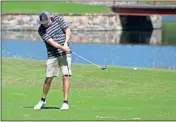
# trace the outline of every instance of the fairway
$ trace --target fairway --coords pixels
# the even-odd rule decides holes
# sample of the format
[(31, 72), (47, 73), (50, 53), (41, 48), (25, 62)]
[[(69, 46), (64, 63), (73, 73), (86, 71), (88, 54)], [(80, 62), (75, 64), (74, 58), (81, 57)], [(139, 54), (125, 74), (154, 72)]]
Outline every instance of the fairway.
[(111, 67), (109, 66), (107, 70), (103, 71), (96, 67), (91, 65), (86, 65), (74, 64), (72, 67), (73, 71), (73, 75), (71, 78), (71, 85), (69, 101), (70, 109), (66, 111), (62, 111), (58, 109), (62, 103), (63, 98), (62, 93), (62, 85), (61, 78), (54, 79), (52, 86), (47, 98), (47, 104), (43, 110), (33, 110), (33, 106), (38, 102), (41, 96), (42, 89), (42, 85), (45, 75), (45, 61), (43, 61), (28, 59), (2, 58), (2, 120), (132, 120), (136, 119), (145, 120), (175, 120), (176, 106), (175, 107), (176, 100), (175, 96), (176, 90), (176, 71), (157, 69), (139, 69), (134, 71), (132, 68), (118, 67)]

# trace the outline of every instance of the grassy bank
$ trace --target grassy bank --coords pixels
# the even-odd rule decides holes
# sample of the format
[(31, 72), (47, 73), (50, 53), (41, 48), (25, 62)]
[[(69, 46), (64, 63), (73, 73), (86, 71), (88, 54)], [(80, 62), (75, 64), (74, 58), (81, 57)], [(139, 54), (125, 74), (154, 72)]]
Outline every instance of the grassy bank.
[(32, 107), (37, 103), (40, 98), (42, 89), (42, 84), (45, 76), (44, 72), (45, 62), (43, 61), (27, 59), (2, 58), (2, 120), (132, 120), (136, 119), (147, 120), (175, 120), (176, 107), (175, 106), (176, 100), (175, 95), (176, 91), (175, 86), (176, 88), (176, 71), (165, 70), (161, 69), (139, 69), (135, 71), (131, 68), (117, 67), (109, 67), (105, 72), (92, 65), (86, 65), (74, 64), (72, 68), (73, 70), (73, 75), (70, 80), (71, 86), (69, 101), (71, 108), (67, 111), (62, 111), (58, 109), (62, 102), (62, 98), (61, 79), (59, 78), (54, 79), (51, 90), (48, 95), (46, 109), (35, 111)]
[[(47, 9), (48, 11), (58, 13), (92, 13), (100, 13), (109, 12), (110, 10), (111, 9), (106, 6), (98, 5), (92, 5), (78, 4), (70, 3), (58, 2), (54, 2), (44, 1), (46, 2), (40, 1), (34, 1), (28, 2), (22, 1), (18, 2), (14, 1), (8, 2), (10, 1), (3, 1), (2, 4), (2, 12), (7, 13), (38, 13), (42, 11)], [(176, 2), (168, 2), (162, 1), (164, 2), (157, 2), (157, 4), (171, 5), (176, 4)], [(153, 4), (153, 2), (139, 2), (139, 4)]]
[(175, 35), (176, 22), (163, 22), (162, 29), (163, 27), (162, 32), (162, 43), (168, 45), (166, 44), (172, 45), (176, 45), (176, 33)]
[(5, 13), (39, 13), (44, 10), (45, 10), (56, 13), (103, 13), (109, 11), (109, 8), (104, 6), (98, 5), (95, 6), (91, 5), (75, 4), (71, 3), (57, 2), (40, 2), (42, 1), (34, 2), (9, 2), (6, 1), (2, 2), (2, 12)]

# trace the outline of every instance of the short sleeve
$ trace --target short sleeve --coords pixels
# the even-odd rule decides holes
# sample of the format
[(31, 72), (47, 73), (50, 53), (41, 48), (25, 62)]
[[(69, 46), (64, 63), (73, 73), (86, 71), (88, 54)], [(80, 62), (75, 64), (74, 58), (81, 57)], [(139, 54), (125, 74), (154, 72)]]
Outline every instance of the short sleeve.
[(46, 31), (41, 29), (40, 27), (38, 30), (38, 32), (39, 34), (43, 40), (44, 41), (46, 41), (52, 38), (51, 37), (50, 35), (46, 33)]
[(59, 18), (59, 24), (62, 30), (63, 28), (63, 30), (69, 27), (68, 26), (68, 25), (65, 20), (61, 15)]

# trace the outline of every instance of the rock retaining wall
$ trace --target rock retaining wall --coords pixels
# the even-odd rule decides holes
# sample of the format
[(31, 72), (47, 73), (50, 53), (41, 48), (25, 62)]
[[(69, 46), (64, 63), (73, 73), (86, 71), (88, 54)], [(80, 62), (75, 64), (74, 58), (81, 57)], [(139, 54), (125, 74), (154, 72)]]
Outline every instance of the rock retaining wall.
[[(129, 16), (119, 16), (118, 14), (112, 13), (109, 13), (105, 14), (66, 14), (62, 15), (68, 23), (71, 30), (96, 30), (100, 31), (111, 30), (133, 29), (138, 28), (138, 27), (144, 29), (149, 27), (150, 26), (147, 24), (151, 23), (150, 25), (152, 25), (152, 28), (156, 29), (157, 28), (161, 28), (162, 23), (161, 18), (162, 17), (157, 15), (151, 16), (147, 16), (143, 19), (138, 18), (140, 17), (133, 16), (135, 17)], [(2, 22), (2, 30), (25, 30), (29, 31), (30, 30), (35, 31), (38, 29), (39, 25), (38, 23), (39, 19), (37, 14), (7, 14), (3, 13), (1, 16)], [(137, 25), (132, 23), (137, 23)], [(131, 18), (133, 19), (129, 19), (129, 17)]]

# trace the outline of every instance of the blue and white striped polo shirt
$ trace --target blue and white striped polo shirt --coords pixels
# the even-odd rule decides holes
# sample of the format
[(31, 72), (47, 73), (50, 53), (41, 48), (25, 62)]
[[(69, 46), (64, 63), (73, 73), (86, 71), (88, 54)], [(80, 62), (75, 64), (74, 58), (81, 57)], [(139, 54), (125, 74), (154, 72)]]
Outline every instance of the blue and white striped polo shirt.
[(42, 25), (41, 24), (38, 30), (38, 32), (41, 37), (45, 43), (47, 50), (48, 54), (48, 58), (53, 58), (57, 57), (61, 55), (65, 55), (66, 53), (60, 49), (56, 49), (56, 48), (50, 45), (46, 42), (48, 39), (52, 39), (59, 44), (64, 45), (65, 39), (66, 39), (66, 35), (64, 31), (64, 29), (68, 28), (68, 26), (66, 22), (65, 22), (63, 17), (59, 16), (54, 16), (56, 17), (51, 18), (52, 22), (52, 24), (47, 27), (47, 28)]

